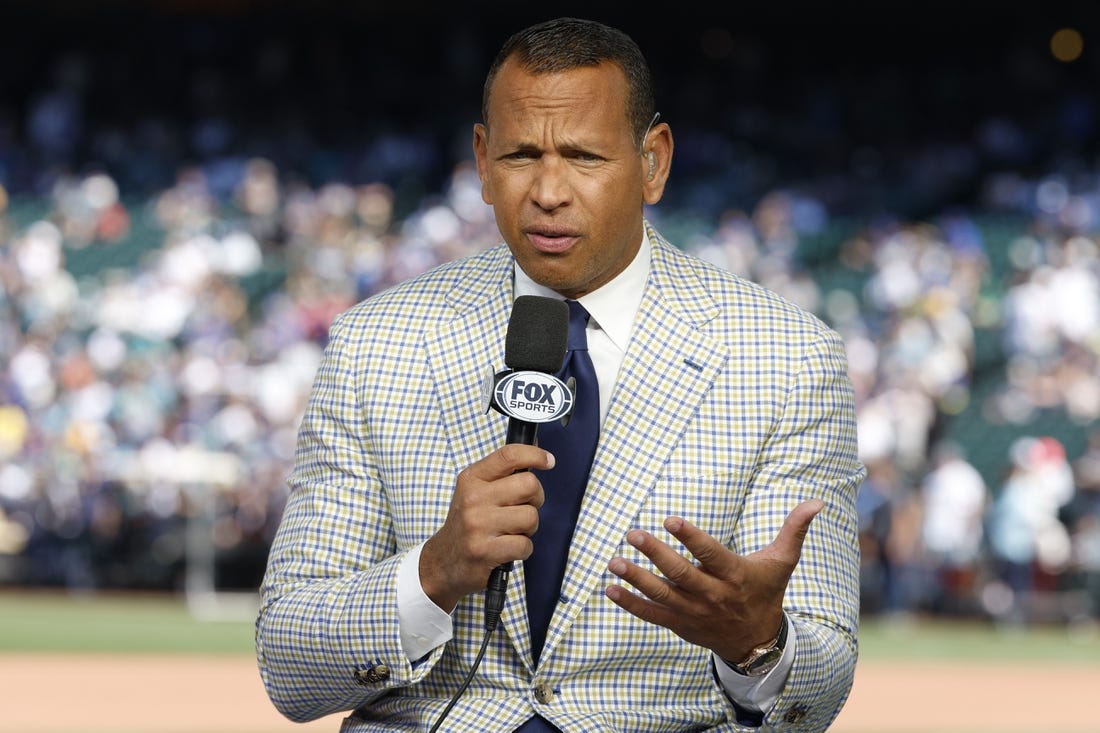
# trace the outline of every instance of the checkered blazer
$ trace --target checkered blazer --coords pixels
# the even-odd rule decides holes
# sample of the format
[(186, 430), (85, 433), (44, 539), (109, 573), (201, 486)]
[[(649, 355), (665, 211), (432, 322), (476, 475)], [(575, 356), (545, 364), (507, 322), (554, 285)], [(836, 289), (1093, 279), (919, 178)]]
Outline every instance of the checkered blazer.
[[(602, 433), (574, 537), (558, 605), (537, 667), (532, 663), (521, 563), (516, 563), (502, 617), (477, 674), (442, 726), (447, 731), (512, 731), (536, 711), (566, 732), (742, 730), (713, 672), (710, 652), (628, 614), (603, 596), (604, 586), (617, 580), (605, 567), (616, 554), (649, 564), (623, 537), (636, 526), (667, 537), (661, 523), (669, 514), (681, 515), (740, 553), (753, 552), (774, 540), (787, 513), (802, 500), (819, 497), (827, 506), (813, 523), (784, 601), (797, 633), (796, 660), (782, 696), (765, 718), (766, 730), (823, 731), (840, 711), (852, 684), (857, 648), (859, 567), (855, 497), (865, 471), (857, 459), (853, 398), (842, 342), (822, 322), (767, 290), (682, 252), (662, 239), (647, 222), (652, 248), (651, 272)], [(405, 551), (430, 537), (444, 521), (458, 471), (502, 445), (508, 418), (484, 408), (482, 386), (486, 373), (503, 367), (505, 335), (512, 305), (512, 256), (503, 244), (474, 256), (449, 263), (360, 303), (337, 319), (302, 423), (286, 512), (272, 546), (256, 629), (257, 659), (267, 692), (281, 713), (299, 722), (350, 709), (341, 731), (427, 730), (459, 687), (483, 639), (483, 597), (469, 596), (453, 611), (454, 639), (412, 665), (402, 651), (396, 607), (396, 572)]]

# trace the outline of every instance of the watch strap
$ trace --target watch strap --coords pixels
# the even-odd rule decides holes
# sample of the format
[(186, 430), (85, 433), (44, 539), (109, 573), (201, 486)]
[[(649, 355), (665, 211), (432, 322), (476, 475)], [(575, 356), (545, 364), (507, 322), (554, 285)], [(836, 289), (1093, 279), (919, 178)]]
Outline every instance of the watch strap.
[(782, 617), (780, 628), (775, 638), (766, 644), (753, 648), (746, 657), (738, 662), (732, 662), (723, 658), (723, 662), (734, 671), (742, 675), (755, 677), (764, 675), (771, 671), (779, 663), (785, 648), (788, 631), (788, 621), (785, 612)]

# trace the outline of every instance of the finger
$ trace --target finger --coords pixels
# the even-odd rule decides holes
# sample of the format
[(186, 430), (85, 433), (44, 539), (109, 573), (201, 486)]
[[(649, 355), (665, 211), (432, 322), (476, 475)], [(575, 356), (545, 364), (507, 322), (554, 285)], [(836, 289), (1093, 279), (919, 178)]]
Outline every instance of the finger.
[(618, 606), (640, 619), (647, 622), (669, 628), (676, 622), (677, 612), (649, 601), (628, 591), (620, 586), (613, 585), (605, 588), (605, 595)]
[(706, 532), (680, 517), (673, 516), (667, 518), (664, 523), (664, 528), (676, 537), (709, 574), (723, 577), (729, 573), (738, 560), (738, 556)]
[(472, 477), (485, 481), (492, 481), (520, 471), (533, 469), (548, 470), (554, 467), (555, 461), (553, 454), (538, 447), (524, 444), (512, 443), (503, 446), (479, 461), (472, 464), (466, 469)]
[(812, 499), (801, 503), (788, 514), (778, 535), (773, 542), (771, 547), (777, 558), (792, 565), (796, 564), (800, 558), (803, 544), (811, 523), (816, 516), (825, 506), (824, 502), (818, 499)]
[(528, 472), (519, 472), (496, 480), (488, 489), (495, 494), (496, 503), (500, 506), (530, 505), (537, 509), (544, 503), (545, 495), (541, 483), (535, 474)]
[(499, 534), (504, 535), (523, 535), (530, 537), (534, 535), (538, 528), (539, 516), (537, 508), (529, 503), (505, 508), (501, 516)]
[(663, 605), (676, 605), (676, 588), (671, 582), (623, 558), (615, 558), (607, 565), (610, 571), (650, 599)]
[(631, 529), (626, 535), (626, 540), (643, 554), (650, 559), (664, 577), (677, 584), (683, 584), (690, 581), (691, 574), (695, 569), (691, 562), (668, 544), (642, 529)]
[(534, 544), (528, 536), (521, 534), (501, 536), (492, 546), (492, 556), (489, 560), (489, 565), (496, 567), (503, 563), (526, 560), (533, 552)]
[(626, 541), (640, 550), (642, 554), (649, 558), (661, 573), (662, 578), (649, 573), (652, 580), (642, 576), (630, 575), (629, 579), (631, 584), (653, 599), (662, 602), (673, 603), (673, 598), (679, 599), (676, 604), (683, 606), (683, 595), (675, 592), (681, 590), (685, 593), (694, 594), (702, 594), (708, 590), (708, 583), (714, 582), (712, 578), (671, 546), (641, 529), (635, 529), (627, 533)]

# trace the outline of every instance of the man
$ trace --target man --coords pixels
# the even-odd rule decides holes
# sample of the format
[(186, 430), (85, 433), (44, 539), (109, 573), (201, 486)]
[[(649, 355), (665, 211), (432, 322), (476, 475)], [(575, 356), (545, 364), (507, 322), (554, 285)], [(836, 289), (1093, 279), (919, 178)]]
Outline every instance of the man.
[[(297, 721), (351, 709), (342, 730), (544, 731), (744, 730), (766, 724), (777, 730), (819, 731), (835, 718), (850, 691), (856, 661), (859, 587), (857, 492), (864, 470), (856, 457), (853, 398), (841, 342), (822, 323), (774, 294), (676, 250), (643, 219), (643, 206), (661, 199), (674, 151), (671, 129), (655, 115), (648, 67), (633, 41), (617, 30), (583, 20), (559, 19), (521, 31), (506, 42), (489, 72), (473, 146), (485, 201), (493, 207), (505, 244), (435, 270), (366, 300), (338, 318), (301, 428), (287, 511), (272, 548), (257, 627), (257, 652), (266, 689), (280, 712)], [(525, 294), (578, 300), (590, 316), (585, 331), (598, 380), (600, 433), (560, 583), (527, 573), (554, 515), (554, 454), (534, 445), (504, 443), (506, 417), (485, 409), (481, 388), (488, 367), (504, 367), (504, 335), (515, 298)], [(515, 575), (495, 634), (485, 636), (483, 593), (492, 568), (514, 561)], [(547, 590), (557, 599), (547, 626), (536, 634), (527, 596)]]

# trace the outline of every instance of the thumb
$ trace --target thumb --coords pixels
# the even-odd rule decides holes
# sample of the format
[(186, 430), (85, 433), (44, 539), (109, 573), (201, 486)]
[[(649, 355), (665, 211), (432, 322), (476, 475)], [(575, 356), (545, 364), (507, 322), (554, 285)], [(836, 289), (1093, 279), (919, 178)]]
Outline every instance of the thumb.
[(824, 502), (818, 499), (810, 499), (799, 504), (788, 514), (778, 535), (772, 544), (772, 548), (778, 558), (788, 563), (792, 566), (797, 564), (801, 555), (802, 546), (812, 521), (825, 506)]

